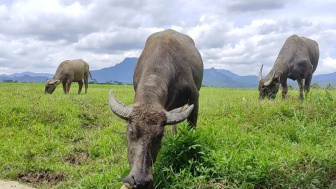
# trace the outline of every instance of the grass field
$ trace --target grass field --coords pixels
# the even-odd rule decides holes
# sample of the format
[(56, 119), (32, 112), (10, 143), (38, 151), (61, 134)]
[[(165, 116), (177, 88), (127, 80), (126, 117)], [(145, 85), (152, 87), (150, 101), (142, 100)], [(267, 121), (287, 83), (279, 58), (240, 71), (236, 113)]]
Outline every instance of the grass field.
[[(259, 101), (257, 89), (230, 89), (203, 87), (200, 93), (200, 106), (197, 130), (189, 130), (185, 122), (178, 125), (179, 131), (177, 135), (171, 135), (169, 125), (157, 161), (153, 168), (156, 188), (336, 188), (336, 90), (313, 90), (305, 101), (298, 101), (298, 91), (289, 91), (289, 98), (282, 102), (280, 93), (275, 100)], [(78, 85), (73, 84), (69, 95), (64, 95), (60, 85), (52, 95), (44, 95), (44, 84), (33, 84), (23, 83), (8, 84), (0, 83), (0, 179), (17, 180), (38, 188), (120, 188), (122, 178), (129, 173), (125, 132), (125, 122), (113, 115), (108, 104), (108, 92), (112, 87), (116, 97), (127, 104), (132, 104), (134, 93), (132, 86), (102, 85), (89, 85), (88, 94), (77, 95)]]

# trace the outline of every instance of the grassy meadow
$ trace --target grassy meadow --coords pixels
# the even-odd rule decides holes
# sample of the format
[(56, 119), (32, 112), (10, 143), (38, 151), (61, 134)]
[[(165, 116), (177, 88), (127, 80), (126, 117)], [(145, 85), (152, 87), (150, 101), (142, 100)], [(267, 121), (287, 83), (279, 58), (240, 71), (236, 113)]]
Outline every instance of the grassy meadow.
[[(298, 90), (290, 90), (288, 98), (282, 101), (280, 92), (275, 100), (258, 100), (258, 89), (231, 89), (203, 87), (200, 92), (200, 104), (198, 124), (196, 130), (189, 130), (185, 121), (178, 125), (178, 134), (172, 136), (168, 125), (157, 161), (153, 168), (155, 188), (298, 188), (336, 188), (336, 90), (313, 89), (305, 101), (298, 100)], [(69, 95), (64, 95), (60, 85), (52, 95), (44, 95), (44, 84), (20, 83), (0, 83), (0, 179), (15, 180), (37, 188), (120, 188), (122, 184), (121, 180), (129, 171), (127, 156), (127, 146), (125, 134), (125, 122), (113, 115), (108, 104), (108, 91), (113, 88), (115, 96), (126, 104), (132, 104), (134, 95), (133, 86), (107, 85), (89, 85), (88, 94), (77, 95), (78, 85), (73, 84)]]

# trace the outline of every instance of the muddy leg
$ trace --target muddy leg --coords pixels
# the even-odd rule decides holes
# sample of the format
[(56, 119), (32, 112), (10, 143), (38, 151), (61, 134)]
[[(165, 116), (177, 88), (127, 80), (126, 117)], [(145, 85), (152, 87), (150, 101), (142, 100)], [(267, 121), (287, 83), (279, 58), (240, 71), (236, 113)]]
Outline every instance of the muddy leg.
[(79, 86), (78, 94), (80, 94), (82, 89), (83, 83), (84, 82), (80, 81), (78, 82)]
[(300, 92), (300, 99), (303, 100), (303, 83), (302, 79), (299, 79), (297, 80)]

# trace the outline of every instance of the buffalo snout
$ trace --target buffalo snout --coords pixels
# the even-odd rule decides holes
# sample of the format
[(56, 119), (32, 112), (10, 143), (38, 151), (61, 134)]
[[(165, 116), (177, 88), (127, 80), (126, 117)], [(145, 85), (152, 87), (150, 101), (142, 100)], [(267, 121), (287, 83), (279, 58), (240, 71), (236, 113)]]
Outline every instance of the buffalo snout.
[(125, 183), (129, 184), (132, 188), (141, 189), (152, 189), (153, 187), (153, 179), (152, 175), (128, 175), (123, 179), (123, 183)]

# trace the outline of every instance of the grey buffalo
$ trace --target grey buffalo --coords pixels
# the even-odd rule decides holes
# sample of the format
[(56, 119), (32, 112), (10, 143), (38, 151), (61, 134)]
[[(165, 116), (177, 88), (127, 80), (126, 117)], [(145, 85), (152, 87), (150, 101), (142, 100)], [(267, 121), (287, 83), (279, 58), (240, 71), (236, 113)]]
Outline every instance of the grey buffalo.
[(262, 79), (262, 66), (259, 73), (259, 98), (262, 99), (266, 97), (274, 99), (279, 89), (280, 83), (282, 87), (282, 96), (283, 100), (286, 97), (288, 89), (287, 84), (287, 77), (293, 80), (297, 80), (300, 92), (300, 99), (303, 99), (303, 78), (305, 82), (304, 85), (305, 95), (310, 91), (310, 86), (312, 75), (316, 69), (318, 64), (319, 54), (319, 50), (317, 42), (313, 40), (303, 37), (299, 37), (296, 35), (291, 35), (285, 42), (281, 50), (280, 51), (272, 69), (266, 77)]
[(111, 110), (118, 116), (123, 119), (128, 121), (127, 131), (128, 151), (128, 158), (131, 171), (123, 180), (124, 183), (134, 188), (153, 188), (153, 178), (151, 168), (156, 159), (158, 152), (161, 147), (161, 141), (164, 134), (164, 126), (176, 124), (187, 119), (190, 125), (196, 126), (199, 106), (198, 100), (203, 76), (203, 62), (200, 53), (196, 48), (193, 40), (188, 36), (170, 29), (150, 35), (147, 40), (144, 49), (135, 66), (133, 80), (135, 96), (133, 105), (126, 106), (114, 97), (112, 90), (110, 92), (109, 101)]
[(80, 94), (82, 89), (83, 84), (83, 80), (84, 78), (85, 88), (85, 93), (87, 93), (88, 84), (88, 80), (89, 74), (91, 79), (92, 79), (91, 74), (89, 71), (89, 64), (84, 61), (85, 60), (80, 59), (77, 59), (73, 60), (66, 60), (61, 63), (58, 67), (55, 74), (52, 79), (48, 80), (45, 85), (45, 94), (52, 94), (56, 88), (59, 83), (62, 82), (64, 93), (68, 95), (70, 88), (72, 82), (78, 82), (79, 86), (78, 94)]

